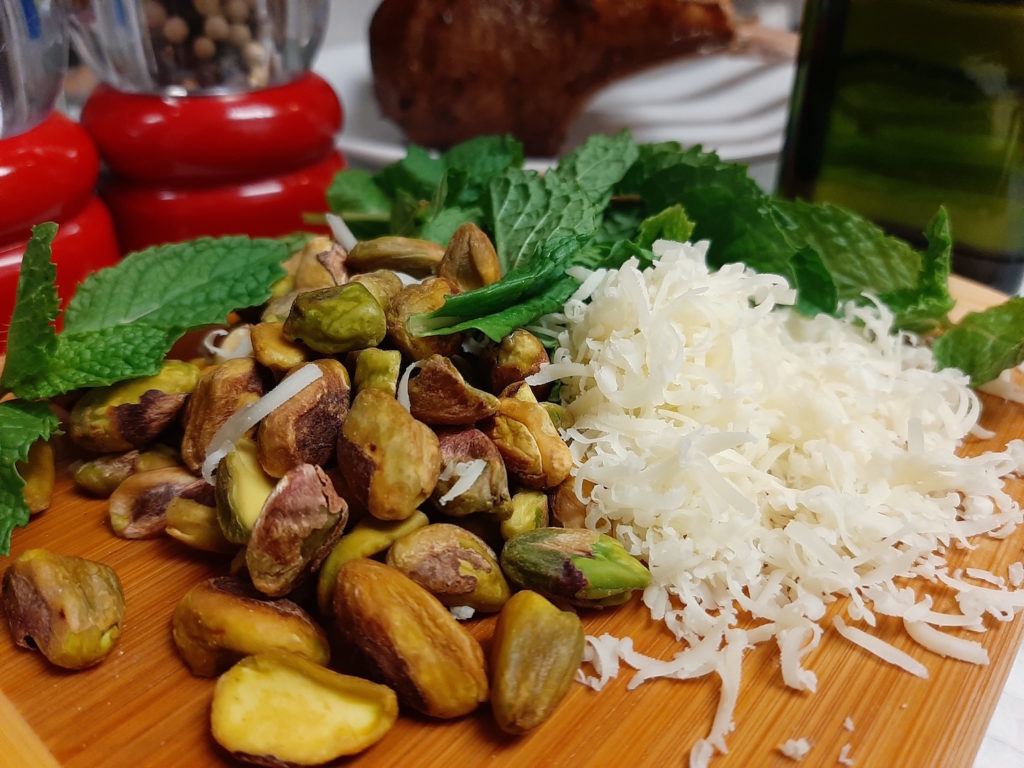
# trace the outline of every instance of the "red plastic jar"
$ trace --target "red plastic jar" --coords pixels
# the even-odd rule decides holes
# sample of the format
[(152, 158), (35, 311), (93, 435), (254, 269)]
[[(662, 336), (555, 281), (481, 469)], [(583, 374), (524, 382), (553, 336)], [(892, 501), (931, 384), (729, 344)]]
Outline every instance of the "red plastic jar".
[(317, 75), (308, 72), (290, 83), (260, 90), (220, 95), (173, 96), (126, 93), (101, 85), (86, 102), (81, 122), (93, 137), (113, 175), (102, 193), (115, 219), (119, 240), (125, 251), (207, 235), (243, 234), (273, 236), (311, 228), (304, 216), (326, 211), (326, 191), (335, 174), (345, 166), (342, 156), (334, 148), (334, 137), (342, 125), (342, 108), (331, 86)]
[(7, 330), (15, 301), (22, 256), (33, 225), (46, 221), (56, 221), (60, 226), (53, 245), (53, 259), (56, 265), (59, 295), (65, 303), (73, 293), (75, 286), (91, 272), (116, 263), (121, 256), (110, 214), (104, 205), (93, 193), (99, 170), (98, 155), (87, 133), (77, 124), (58, 114), (52, 114), (35, 127), (0, 140), (0, 199), (5, 202), (0, 208), (0, 353), (6, 348)]

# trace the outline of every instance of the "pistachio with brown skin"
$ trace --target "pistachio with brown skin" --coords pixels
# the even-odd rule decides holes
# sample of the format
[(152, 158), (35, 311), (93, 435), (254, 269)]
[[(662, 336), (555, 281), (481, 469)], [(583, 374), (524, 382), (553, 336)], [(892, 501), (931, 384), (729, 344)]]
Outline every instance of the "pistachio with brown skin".
[(121, 454), (111, 454), (102, 456), (74, 466), (73, 477), (76, 486), (97, 496), (108, 497), (122, 482), (135, 473), (166, 467), (178, 466), (177, 452), (166, 446), (155, 446), (150, 450), (143, 452), (134, 450)]
[(310, 239), (303, 247), (282, 264), (286, 271), (288, 281), (286, 285), (288, 291), (306, 291), (341, 284), (347, 280), (347, 272), (345, 268), (345, 251), (326, 236), (318, 236)]
[(315, 238), (311, 242), (312, 247), (307, 246), (301, 254), (294, 277), (294, 288), (299, 291), (311, 290), (343, 284), (348, 281), (347, 253), (343, 247), (330, 241), (325, 248), (323, 241), (327, 238)]
[(213, 436), (232, 414), (240, 408), (256, 401), (263, 393), (263, 384), (255, 361), (249, 357), (229, 360), (206, 369), (202, 373), (185, 409), (185, 429), (181, 447), (181, 456), (186, 466), (196, 473), (200, 470), (206, 455), (206, 450)]
[[(552, 523), (564, 528), (584, 528), (587, 508), (587, 504), (580, 500), (575, 491), (575, 481), (574, 477), (569, 477), (548, 492), (548, 497)], [(586, 482), (584, 490), (588, 493), (592, 483)]]
[[(437, 431), (441, 458), (441, 472), (431, 497), (432, 504), (444, 514), (456, 517), (488, 512), (503, 515), (510, 501), (507, 473), (501, 454), (492, 441), (480, 430), (473, 428), (455, 430), (451, 429)], [(459, 464), (464, 465), (478, 460), (485, 462), (484, 467), (471, 486), (453, 497), (446, 498), (459, 478)]]
[(259, 363), (270, 370), (279, 377), (295, 367), (304, 363), (308, 358), (308, 352), (303, 346), (286, 338), (283, 332), (283, 321), (281, 322), (261, 322), (251, 326), (250, 333), (254, 356)]
[(429, 312), (442, 307), (446, 296), (458, 293), (457, 285), (444, 278), (430, 278), (420, 283), (406, 286), (390, 300), (386, 310), (387, 324), (387, 336), (406, 358), (413, 360), (422, 360), (434, 354), (450, 356), (458, 352), (462, 343), (462, 333), (434, 336), (414, 336), (406, 326), (413, 315)]
[(121, 585), (116, 573), (108, 565), (76, 557), (61, 556), (42, 549), (23, 551), (4, 572), (0, 601), (15, 645), (24, 648), (37, 648), (52, 664), (69, 669), (82, 669), (99, 663), (108, 655), (120, 633), (125, 606)]
[(435, 273), (444, 255), (444, 248), (440, 245), (428, 240), (398, 236), (384, 236), (372, 239), (360, 241), (353, 247), (348, 256), (348, 265), (354, 272), (364, 272), (380, 269), (391, 269), (421, 277)]
[[(518, 329), (502, 339), (490, 356), (491, 368), (490, 379), (493, 392), (500, 393), (510, 385), (524, 380), (529, 376), (537, 372), (550, 361), (548, 353), (542, 342), (533, 334), (524, 329)], [(537, 398), (544, 399), (550, 390), (550, 384), (532, 388)]]
[(460, 526), (442, 523), (435, 523), (415, 531), (394, 542), (388, 551), (387, 562), (434, 595), (446, 606), (468, 606), (480, 612), (493, 612), (499, 610), (512, 594), (493, 551), (482, 539)]
[(379, 519), (391, 520), (407, 518), (429, 497), (437, 482), (440, 471), (440, 451), (437, 437), (431, 429), (416, 419), (392, 397), (378, 389), (366, 389), (358, 393), (343, 424), (338, 445), (339, 466), (358, 503)]
[[(556, 486), (569, 476), (573, 463), (571, 452), (558, 433), (544, 408), (534, 400), (502, 396), (499, 400), (499, 411), (497, 415), (483, 424), (482, 429), (495, 443), (503, 457), (509, 474), (523, 485), (535, 489), (546, 489)], [(529, 393), (529, 388), (524, 385), (521, 389)]]
[(354, 559), (343, 564), (338, 572), (334, 600), (336, 623), (341, 635), (369, 659), (384, 682), (391, 686), (406, 705), (432, 717), (453, 718), (467, 714), (488, 698), (488, 685), (483, 652), (477, 640), (457, 622), (437, 598), (394, 568), (370, 559)]
[(498, 397), (470, 386), (449, 358), (434, 354), (422, 361), (419, 368), (409, 377), (408, 391), (410, 410), (413, 416), (427, 424), (446, 426), (470, 425), (495, 414), (498, 409)]
[(272, 650), (287, 651), (298, 654), (320, 665), (326, 665), (331, 657), (326, 634), (297, 603), (286, 599), (272, 600), (260, 594), (242, 580), (234, 577), (224, 576), (208, 579), (192, 588), (176, 606), (172, 620), (172, 637), (177, 650), (193, 674), (202, 677), (214, 677), (243, 657)]
[(324, 359), (313, 362), (323, 375), (285, 402), (263, 419), (257, 434), (258, 458), (264, 470), (273, 477), (281, 477), (291, 468), (304, 463), (326, 466), (333, 459), (340, 430), (349, 408), (350, 386), (348, 372), (340, 362), (332, 359)]
[(89, 390), (72, 408), (70, 419), (70, 434), (73, 441), (87, 450), (97, 453), (124, 451), (145, 446), (154, 440), (174, 419), (197, 384), (201, 374), (196, 366), (188, 362), (171, 360), (163, 362), (160, 372), (152, 376), (133, 379), (109, 386)]
[(111, 495), (108, 508), (109, 520), (114, 533), (123, 538), (136, 539), (153, 538), (164, 532), (166, 525), (166, 509), (172, 499), (180, 496), (213, 505), (213, 488), (181, 467), (167, 467), (136, 474), (129, 477)]
[(473, 290), (493, 283), (501, 278), (501, 270), (500, 263), (494, 247), (486, 233), (472, 222), (467, 222), (456, 229), (450, 239), (438, 269), (439, 276), (447, 278), (457, 285), (461, 291)]
[(246, 546), (246, 565), (254, 586), (261, 592), (272, 597), (283, 596), (292, 590), (309, 572), (317, 570), (343, 532), (348, 516), (348, 506), (335, 491), (330, 479), (319, 466), (303, 464), (289, 470), (279, 481), (266, 501), (254, 526)]

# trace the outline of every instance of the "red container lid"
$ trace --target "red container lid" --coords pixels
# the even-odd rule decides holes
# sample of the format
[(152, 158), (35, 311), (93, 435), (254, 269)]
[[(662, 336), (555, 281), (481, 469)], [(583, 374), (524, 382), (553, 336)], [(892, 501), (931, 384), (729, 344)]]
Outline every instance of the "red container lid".
[(142, 182), (171, 183), (225, 183), (288, 173), (320, 160), (333, 151), (335, 136), (342, 126), (342, 108), (332, 87), (319, 76), (308, 72), (296, 80), (280, 86), (235, 94), (179, 97), (123, 93), (103, 84), (93, 92), (83, 109), (81, 120), (95, 141), (105, 161), (119, 178)]
[(56, 112), (31, 130), (0, 140), (0, 235), (0, 249), (4, 244), (27, 239), (32, 225), (45, 221), (59, 221), (76, 215), (92, 197), (99, 170), (99, 157), (90, 137), (82, 127)]
[[(101, 200), (94, 196), (87, 200), (85, 205), (75, 216), (61, 222), (52, 247), (53, 259), (56, 265), (58, 292), (64, 306), (72, 295), (77, 285), (92, 272), (116, 264), (121, 256), (110, 214)], [(0, 247), (0, 355), (6, 350), (7, 331), (14, 306), (22, 256), (27, 239)]]
[(322, 160), (293, 172), (249, 180), (240, 183), (203, 186), (142, 184), (116, 179), (105, 186), (102, 193), (116, 222), (119, 241), (126, 253), (153, 245), (190, 239), (205, 235), (212, 236), (243, 234), (254, 236), (279, 236), (302, 230), (319, 229), (304, 222), (304, 213), (324, 213), (327, 206), (325, 192), (335, 174), (345, 166), (342, 156), (334, 150)]

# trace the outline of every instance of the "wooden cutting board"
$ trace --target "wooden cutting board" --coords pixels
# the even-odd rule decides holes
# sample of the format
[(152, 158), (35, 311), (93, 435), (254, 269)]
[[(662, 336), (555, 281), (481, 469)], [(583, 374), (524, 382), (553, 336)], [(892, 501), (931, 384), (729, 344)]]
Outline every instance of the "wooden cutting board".
[[(214, 681), (192, 677), (177, 657), (170, 636), (171, 610), (190, 586), (227, 568), (224, 559), (193, 553), (173, 540), (125, 541), (112, 536), (106, 523), (106, 503), (78, 495), (65, 475), (60, 480), (50, 509), (13, 535), (13, 555), (35, 546), (99, 560), (114, 567), (122, 579), (128, 608), (122, 637), (111, 656), (96, 669), (74, 673), (51, 668), (38, 653), (16, 650), (7, 632), (0, 629), (0, 767), (13, 768), (48, 766), (122, 768), (232, 765), (232, 761), (210, 738), (207, 718)], [(881, 621), (875, 633), (910, 653), (929, 668), (930, 680), (923, 680), (891, 667), (827, 630), (820, 646), (805, 662), (820, 678), (817, 694), (799, 693), (783, 686), (775, 648), (766, 643), (749, 652), (743, 661), (743, 682), (727, 756), (714, 759), (713, 766), (791, 766), (776, 748), (788, 739), (807, 738), (813, 745), (803, 765), (835, 765), (844, 744), (857, 767), (971, 766), (1024, 633), (1024, 619), (1006, 623), (991, 622), (981, 639), (992, 660), (986, 668), (942, 659), (912, 644), (896, 621)], [(492, 724), (488, 710), (448, 723), (406, 714), (379, 744), (347, 764), (366, 766), (473, 766), (482, 765), (623, 766), (686, 765), (691, 744), (709, 731), (717, 703), (717, 678), (686, 682), (657, 680), (627, 692), (628, 668), (600, 693), (575, 685), (551, 721), (521, 739), (504, 735)], [(622, 608), (583, 615), (588, 634), (630, 635), (640, 651), (668, 659), (676, 649), (670, 634), (636, 600)], [(1024, 437), (1024, 407), (985, 396), (982, 425), (998, 433), (991, 441), (971, 441), (964, 450), (972, 454), (1002, 447), (1009, 438)], [(1008, 564), (1024, 559), (1024, 525), (1002, 542), (985, 540), (963, 561), (1005, 576)], [(999, 301), (999, 293), (953, 278), (959, 313)], [(486, 648), (494, 619), (469, 623)], [(1011, 493), (1024, 499), (1024, 481), (1012, 481)], [(939, 608), (951, 608), (949, 596), (938, 599)], [(846, 717), (853, 721), (853, 731), (843, 728)]]

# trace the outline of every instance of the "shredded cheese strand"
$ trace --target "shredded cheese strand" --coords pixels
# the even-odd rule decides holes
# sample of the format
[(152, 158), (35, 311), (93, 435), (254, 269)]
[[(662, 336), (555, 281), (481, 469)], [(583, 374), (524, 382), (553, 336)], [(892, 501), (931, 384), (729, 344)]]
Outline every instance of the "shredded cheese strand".
[(309, 363), (288, 376), (258, 400), (235, 411), (215, 433), (208, 444), (201, 474), (208, 484), (212, 484), (214, 474), (219, 463), (234, 447), (237, 441), (264, 418), (315, 381), (323, 376), (321, 369), (313, 363)]
[[(634, 260), (617, 270), (573, 271), (582, 286), (543, 326), (559, 340), (550, 365), (531, 377), (530, 384), (562, 379), (561, 394), (574, 422), (563, 433), (575, 458), (574, 491), (587, 505), (586, 526), (612, 535), (648, 564), (654, 581), (642, 596), (654, 619), (662, 620), (685, 647), (668, 662), (636, 655), (628, 638), (588, 638), (586, 659), (596, 674), (577, 678), (597, 688), (615, 676), (620, 661), (638, 669), (629, 687), (655, 677), (688, 677), (725, 671), (724, 660), (738, 650), (726, 640), (744, 613), (754, 620), (745, 643), (777, 640), (786, 685), (812, 691), (818, 679), (799, 662), (819, 640), (828, 603), (847, 595), (849, 617), (874, 627), (877, 615), (981, 632), (986, 612), (1006, 621), (1024, 607), (1024, 592), (980, 587), (949, 576), (944, 554), (950, 546), (967, 546), (974, 535), (1007, 536), (1024, 518), (1020, 507), (1003, 487), (1003, 479), (1024, 469), (1024, 443), (1013, 441), (1002, 451), (966, 458), (956, 452), (966, 436), (978, 432), (981, 403), (965, 375), (953, 369), (937, 370), (931, 351), (911, 334), (893, 331), (893, 316), (881, 302), (844, 306), (841, 317), (804, 317), (790, 309), (796, 295), (781, 276), (754, 273), (735, 263), (710, 273), (704, 262), (707, 244), (655, 243), (656, 264), (642, 271)], [(836, 617), (834, 626), (841, 635), (919, 676), (928, 670), (911, 656)], [(918, 577), (941, 581), (956, 592), (961, 615), (932, 612), (931, 602), (895, 585)], [(732, 712), (725, 706), (708, 737), (693, 745), (691, 765), (702, 765), (723, 747)], [(724, 674), (720, 706), (732, 698)], [(1024, 566), (1010, 574), (1010, 581), (1024, 581)]]

